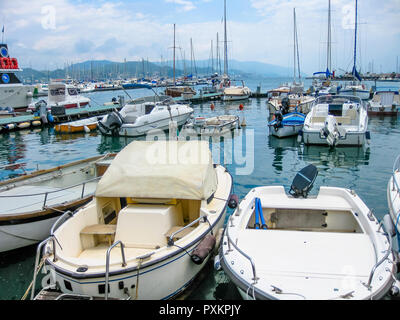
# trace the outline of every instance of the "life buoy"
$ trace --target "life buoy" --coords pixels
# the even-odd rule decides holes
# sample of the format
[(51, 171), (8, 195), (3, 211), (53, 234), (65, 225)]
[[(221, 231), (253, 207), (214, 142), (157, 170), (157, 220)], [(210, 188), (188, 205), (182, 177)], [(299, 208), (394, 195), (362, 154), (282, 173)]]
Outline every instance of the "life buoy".
[(11, 63), (11, 68), (14, 69), (19, 69), (18, 62), (19, 61), (15, 58), (12, 58), (10, 59)]
[(11, 60), (8, 58), (1, 58), (0, 61), (1, 69), (10, 69), (11, 65)]
[(6, 69), (6, 61), (5, 63), (6, 58), (0, 58), (0, 69)]

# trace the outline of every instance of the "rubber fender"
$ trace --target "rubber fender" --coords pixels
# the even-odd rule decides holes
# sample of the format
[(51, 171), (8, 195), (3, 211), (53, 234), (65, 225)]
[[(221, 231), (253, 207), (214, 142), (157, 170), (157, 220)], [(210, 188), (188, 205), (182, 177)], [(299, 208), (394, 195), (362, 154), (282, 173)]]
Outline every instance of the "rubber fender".
[(216, 237), (210, 234), (208, 234), (199, 244), (194, 250), (191, 255), (191, 259), (195, 264), (200, 265), (202, 264), (212, 251), (216, 243)]

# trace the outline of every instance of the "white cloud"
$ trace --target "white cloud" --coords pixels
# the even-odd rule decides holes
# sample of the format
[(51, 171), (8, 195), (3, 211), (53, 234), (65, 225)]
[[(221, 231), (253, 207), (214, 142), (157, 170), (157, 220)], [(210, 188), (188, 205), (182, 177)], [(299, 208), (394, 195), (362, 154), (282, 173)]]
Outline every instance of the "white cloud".
[(182, 6), (182, 11), (190, 11), (196, 9), (196, 7), (193, 3), (192, 1), (184, 0), (165, 0), (165, 2), (170, 3), (174, 3), (178, 5)]
[[(170, 3), (174, 13), (161, 13), (157, 16), (157, 8), (151, 11), (141, 11), (130, 8), (131, 2), (119, 2), (93, 1), (89, 2), (65, 0), (31, 0), (28, 7), (25, 0), (16, 0), (12, 1), (0, 0), (0, 11), (9, 13), (5, 16), (6, 36), (10, 46), (10, 53), (18, 58), (23, 65), (37, 65), (43, 68), (51, 64), (61, 66), (66, 62), (75, 62), (93, 59), (107, 59), (115, 61), (132, 60), (144, 58), (153, 61), (163, 59), (172, 59), (173, 23), (173, 18), (176, 13), (175, 5), (182, 11), (200, 13), (204, 2), (210, 7), (211, 0), (160, 0), (161, 4)], [(301, 69), (311, 73), (325, 67), (326, 52), (327, 14), (328, 0), (249, 0), (249, 9), (247, 15), (254, 15), (251, 19), (242, 20), (230, 18), (228, 22), (229, 58), (245, 61), (259, 61), (289, 67), (293, 65), (293, 7), (297, 7), (297, 21), (300, 44)], [(373, 0), (366, 0), (360, 3), (360, 61), (365, 67), (373, 58), (376, 65), (392, 66), (399, 51), (400, 31), (397, 24), (400, 19), (400, 0), (387, 0), (380, 4)], [(210, 55), (210, 43), (213, 39), (215, 45), (217, 31), (222, 41), (223, 26), (220, 20), (220, 15), (211, 20), (204, 11), (200, 19), (184, 21), (185, 14), (180, 15), (181, 22), (177, 26), (177, 43), (186, 53), (186, 58), (190, 57), (189, 44), (192, 37), (196, 59), (208, 59)], [(342, 29), (343, 16), (342, 7), (355, 5), (353, 0), (332, 0), (333, 30), (333, 63), (335, 67), (345, 69), (352, 60), (353, 30)], [(43, 15), (41, 11), (44, 6), (52, 6), (56, 9), (55, 29), (43, 29), (42, 24)], [(228, 2), (228, 17), (241, 16), (235, 9), (234, 1)], [(221, 10), (221, 0), (215, 2), (217, 10)]]

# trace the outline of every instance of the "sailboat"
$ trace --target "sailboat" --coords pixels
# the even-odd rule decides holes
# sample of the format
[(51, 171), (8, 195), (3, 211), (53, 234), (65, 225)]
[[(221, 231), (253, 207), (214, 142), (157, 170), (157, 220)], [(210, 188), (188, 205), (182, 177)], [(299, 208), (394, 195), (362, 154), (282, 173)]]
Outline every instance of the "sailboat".
[(230, 101), (245, 100), (249, 98), (251, 94), (251, 90), (245, 85), (243, 80), (241, 80), (241, 84), (232, 86), (231, 81), (228, 74), (228, 65), (227, 42), (227, 29), (226, 6), (226, 0), (224, 0), (224, 74), (221, 81), (220, 85), (220, 89), (223, 90), (223, 94), (222, 101)]
[(334, 78), (334, 73), (332, 70), (332, 48), (331, 43), (332, 43), (331, 20), (331, 0), (329, 0), (328, 7), (328, 21), (327, 44), (327, 64), (326, 71), (320, 72), (315, 72), (312, 76), (321, 75), (325, 76), (325, 79), (322, 81), (315, 79), (313, 82), (313, 87), (315, 92), (316, 92), (315, 96), (328, 95), (337, 94), (338, 90), (337, 85), (332, 83), (330, 79)]
[(362, 79), (358, 72), (356, 67), (357, 55), (357, 39), (358, 23), (357, 18), (358, 20), (358, 0), (355, 0), (355, 32), (354, 55), (354, 63), (353, 67), (352, 74), (355, 80), (350, 83), (345, 85), (345, 87), (339, 92), (343, 95), (353, 95), (358, 97), (363, 100), (368, 100), (370, 97), (370, 92), (365, 85), (361, 83)]
[[(268, 92), (269, 100), (268, 98), (267, 104), (271, 115), (281, 111), (283, 107), (288, 108), (283, 115), (289, 112), (293, 112), (297, 114), (298, 112), (307, 113), (310, 111), (312, 103), (316, 100), (312, 97), (303, 95), (304, 85), (301, 80), (300, 64), (298, 42), (296, 15), (296, 11), (295, 7), (293, 11), (294, 25), (294, 50), (293, 54), (294, 60), (293, 73), (293, 82), (274, 90)], [(296, 80), (297, 76), (298, 72), (298, 81)]]
[(165, 95), (170, 96), (174, 98), (183, 96), (185, 98), (192, 98), (195, 94), (196, 96), (196, 92), (192, 87), (186, 86), (176, 86), (176, 82), (175, 61), (175, 55), (176, 43), (175, 38), (176, 30), (176, 26), (174, 23), (174, 31), (173, 60), (173, 86), (167, 87), (165, 90)]

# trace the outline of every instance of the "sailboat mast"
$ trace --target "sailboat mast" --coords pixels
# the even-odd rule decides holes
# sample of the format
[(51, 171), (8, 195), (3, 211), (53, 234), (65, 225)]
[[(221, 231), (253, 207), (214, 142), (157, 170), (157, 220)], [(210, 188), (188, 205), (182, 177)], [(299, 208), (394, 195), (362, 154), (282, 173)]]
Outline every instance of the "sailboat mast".
[(226, 0), (224, 0), (224, 74), (227, 75), (228, 75), (228, 65), (227, 48), (227, 31), (226, 6)]
[(294, 75), (293, 81), (295, 84), (296, 80), (296, 15), (295, 8), (293, 9), (294, 25), (293, 35), (294, 39), (293, 44), (293, 49), (294, 65), (293, 69)]
[(328, 35), (327, 52), (327, 68), (331, 73), (331, 0), (329, 0), (328, 13)]
[(357, 22), (358, 16), (358, 0), (355, 0), (355, 37), (354, 54), (354, 69), (356, 69), (356, 65), (357, 49), (357, 36), (358, 26)]
[(175, 67), (175, 49), (176, 47), (175, 42), (176, 38), (175, 40), (175, 34), (176, 26), (174, 23), (174, 38), (173, 53), (173, 71), (174, 87), (176, 83)]

